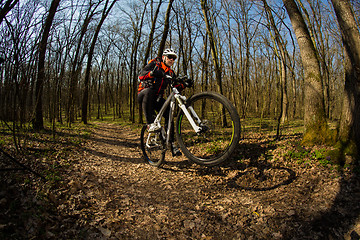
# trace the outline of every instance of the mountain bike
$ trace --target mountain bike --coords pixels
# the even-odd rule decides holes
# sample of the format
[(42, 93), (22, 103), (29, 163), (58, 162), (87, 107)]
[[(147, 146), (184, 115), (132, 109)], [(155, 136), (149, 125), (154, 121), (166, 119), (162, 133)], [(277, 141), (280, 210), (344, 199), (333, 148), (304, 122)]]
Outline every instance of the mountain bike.
[[(173, 123), (177, 103), (178, 107), (178, 111), (174, 128), (176, 139), (182, 151), (187, 158), (198, 164), (206, 166), (214, 166), (222, 163), (227, 160), (237, 147), (240, 137), (240, 119), (236, 109), (230, 101), (224, 96), (214, 92), (203, 92), (193, 95), (188, 99), (182, 94), (176, 86), (180, 83), (187, 88), (189, 80), (186, 76), (181, 78), (173, 79), (169, 85), (171, 90), (170, 93), (151, 126), (149, 131), (149, 125), (143, 125), (141, 132), (141, 147), (145, 161), (151, 165), (158, 167), (162, 165), (165, 159), (166, 150), (172, 148), (170, 141), (171, 124)], [(168, 124), (162, 124), (162, 117), (167, 107), (170, 107)]]

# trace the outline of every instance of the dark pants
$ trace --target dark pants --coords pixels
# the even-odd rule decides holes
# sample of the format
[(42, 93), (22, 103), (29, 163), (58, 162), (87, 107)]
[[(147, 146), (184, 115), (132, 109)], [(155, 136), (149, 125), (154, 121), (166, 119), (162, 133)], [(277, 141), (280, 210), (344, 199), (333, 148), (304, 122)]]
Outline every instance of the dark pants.
[[(138, 99), (139, 103), (142, 108), (145, 118), (147, 124), (150, 124), (154, 122), (156, 116), (155, 111), (155, 109), (158, 113), (166, 100), (162, 97), (160, 97), (156, 94), (156, 90), (150, 88), (146, 88), (139, 92), (138, 95)], [(165, 119), (165, 129), (167, 129), (167, 127), (169, 119), (169, 112), (170, 108), (168, 107), (167, 107), (163, 115)], [(174, 142), (174, 124), (171, 124), (170, 138), (170, 142)]]

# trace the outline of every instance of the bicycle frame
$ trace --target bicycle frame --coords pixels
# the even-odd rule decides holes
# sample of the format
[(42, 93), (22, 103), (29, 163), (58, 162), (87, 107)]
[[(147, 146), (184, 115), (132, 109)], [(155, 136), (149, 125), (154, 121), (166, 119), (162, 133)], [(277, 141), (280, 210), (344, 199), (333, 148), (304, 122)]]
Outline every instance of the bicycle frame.
[[(201, 122), (200, 119), (192, 107), (190, 106), (187, 108), (185, 104), (186, 98), (185, 96), (181, 95), (177, 88), (173, 87), (172, 86), (172, 91), (166, 100), (156, 117), (154, 121), (154, 124), (161, 126), (161, 120), (165, 111), (168, 106), (170, 106), (168, 125), (167, 130), (166, 128), (166, 146), (168, 146), (170, 141), (170, 137), (171, 125), (173, 121), (175, 108), (175, 102), (177, 101), (179, 108), (182, 110), (189, 121), (192, 127), (197, 134), (199, 134), (200, 133), (202, 129), (200, 125)], [(163, 129), (162, 129), (163, 133), (164, 136), (165, 130)]]

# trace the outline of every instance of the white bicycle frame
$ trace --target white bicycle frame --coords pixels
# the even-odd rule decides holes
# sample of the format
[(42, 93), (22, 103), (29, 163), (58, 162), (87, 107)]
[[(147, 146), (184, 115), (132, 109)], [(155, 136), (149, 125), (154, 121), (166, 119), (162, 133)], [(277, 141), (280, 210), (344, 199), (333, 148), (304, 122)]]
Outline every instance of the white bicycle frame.
[[(166, 130), (166, 141), (166, 145), (169, 145), (170, 137), (171, 125), (173, 121), (174, 114), (175, 108), (175, 102), (177, 101), (179, 107), (184, 113), (195, 132), (198, 134), (200, 133), (202, 129), (200, 125), (201, 121), (192, 106), (190, 106), (187, 108), (185, 104), (186, 98), (185, 96), (181, 95), (177, 88), (173, 87), (171, 93), (166, 100), (156, 117), (154, 121), (154, 124), (160, 128), (161, 126), (161, 120), (166, 109), (170, 104), (169, 119), (168, 126)], [(147, 140), (147, 144), (148, 142), (151, 134), (150, 133)], [(163, 128), (162, 131), (165, 131)]]

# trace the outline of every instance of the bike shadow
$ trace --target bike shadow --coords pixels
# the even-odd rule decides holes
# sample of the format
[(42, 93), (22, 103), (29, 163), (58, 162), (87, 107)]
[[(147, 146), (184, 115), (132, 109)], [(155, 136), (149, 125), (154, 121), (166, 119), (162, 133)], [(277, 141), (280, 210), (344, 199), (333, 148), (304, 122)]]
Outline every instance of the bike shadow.
[(223, 167), (227, 167), (232, 170), (239, 170), (232, 177), (227, 180), (227, 186), (230, 188), (234, 188), (252, 191), (267, 191), (275, 189), (282, 186), (291, 184), (297, 177), (296, 172), (290, 168), (282, 166), (271, 161), (273, 157), (267, 152), (276, 148), (276, 146), (272, 145), (269, 140), (265, 142), (255, 143), (244, 143), (239, 145), (239, 149), (236, 153), (234, 161), (230, 161)]
[(200, 177), (205, 176), (215, 176), (223, 178), (222, 184), (225, 184), (227, 188), (254, 191), (267, 191), (275, 189), (282, 186), (291, 184), (297, 177), (296, 172), (289, 168), (275, 164), (270, 162), (271, 157), (267, 153), (268, 151), (277, 148), (268, 141), (264, 142), (256, 143), (239, 143), (238, 150), (235, 151), (230, 159), (223, 164), (219, 166), (210, 167), (200, 166), (184, 158), (165, 163), (162, 168), (165, 170), (176, 172), (193, 172)]
[[(195, 165), (187, 161), (188, 167), (200, 177), (209, 176), (207, 179), (221, 179), (224, 181), (212, 181), (210, 185), (203, 187), (212, 190), (226, 191), (229, 190), (238, 190), (258, 192), (257, 197), (262, 192), (269, 193), (272, 200), (278, 200), (284, 209), (290, 209), (293, 205), (290, 200), (295, 199), (298, 203), (299, 210), (294, 210), (294, 214), (289, 214), (291, 211), (284, 214), (280, 212), (275, 215), (271, 223), (275, 225), (288, 224), (292, 227), (285, 227), (279, 231), (283, 239), (293, 239), (294, 236), (301, 236), (302, 239), (360, 239), (359, 223), (360, 207), (360, 175), (354, 173), (350, 174), (340, 169), (339, 178), (339, 186), (335, 189), (328, 188), (331, 190), (338, 191), (330, 206), (326, 209), (322, 209), (313, 204), (312, 198), (318, 198), (318, 191), (313, 188), (308, 188), (306, 179), (308, 178), (297, 174), (294, 170), (286, 166), (283, 160), (275, 161), (269, 153), (277, 147), (269, 141), (256, 143), (252, 143), (244, 142), (240, 142), (238, 150), (234, 154), (232, 158), (224, 165), (210, 168)], [(292, 184), (297, 181), (291, 191), (289, 186), (278, 192), (286, 195), (290, 191), (289, 198), (281, 199), (274, 197), (280, 187)], [(307, 209), (312, 209), (313, 212), (307, 215)], [(317, 183), (310, 183), (310, 187), (312, 184), (317, 185)], [(270, 192), (276, 188), (275, 192), (270, 193)], [(290, 203), (285, 203), (288, 199)], [(171, 166), (178, 164), (174, 163)]]

